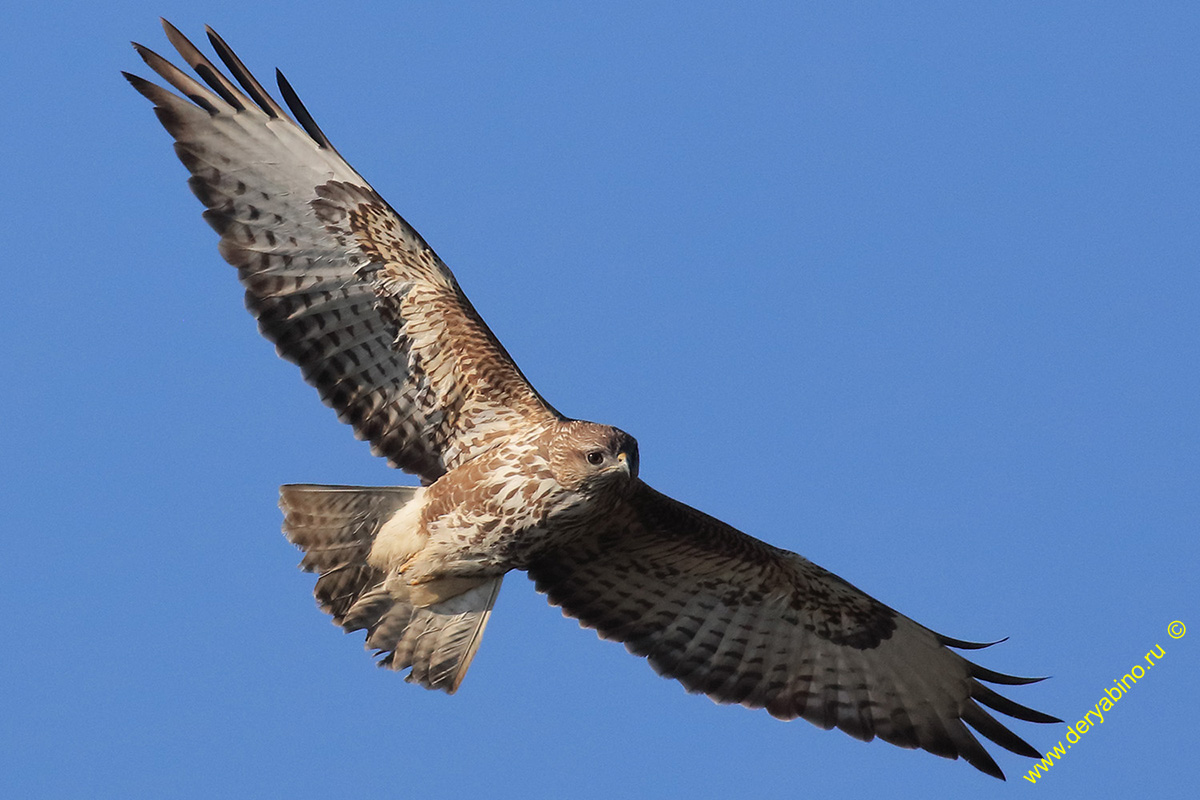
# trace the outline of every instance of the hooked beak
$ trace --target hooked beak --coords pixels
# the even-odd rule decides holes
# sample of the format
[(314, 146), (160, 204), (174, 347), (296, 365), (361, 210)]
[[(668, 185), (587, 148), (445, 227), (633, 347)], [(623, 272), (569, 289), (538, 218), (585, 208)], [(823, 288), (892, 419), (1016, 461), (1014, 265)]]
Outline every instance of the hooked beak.
[(617, 454), (617, 459), (620, 465), (622, 465), (631, 478), (637, 478), (638, 472), (638, 460), (636, 454), (631, 454), (626, 451), (622, 451)]

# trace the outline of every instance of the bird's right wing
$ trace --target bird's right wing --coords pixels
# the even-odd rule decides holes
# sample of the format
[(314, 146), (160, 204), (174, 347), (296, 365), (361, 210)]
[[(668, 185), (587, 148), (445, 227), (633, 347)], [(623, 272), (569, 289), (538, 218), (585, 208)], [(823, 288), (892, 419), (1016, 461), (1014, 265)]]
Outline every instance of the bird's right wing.
[(1028, 721), (1057, 722), (1055, 718), (1013, 702), (981, 683), (1022, 684), (1038, 680), (1005, 675), (976, 665), (946, 647), (974, 649), (985, 646), (944, 637), (889, 608), (833, 574), (792, 553), (768, 545), (638, 482), (631, 496), (588, 531), (552, 549), (529, 566), (529, 574), (551, 602), (605, 638), (622, 641), (633, 654), (647, 657), (655, 671), (717, 701), (764, 709), (782, 719), (802, 717), (825, 729), (836, 727), (862, 740), (879, 738), (902, 747), (923, 749), (948, 758), (962, 757), (982, 771), (1003, 779), (1000, 768), (967, 726), (1012, 752), (1035, 758), (1041, 754), (989, 714), (982, 706)]
[(144, 61), (183, 97), (139, 77), (125, 74), (135, 89), (153, 102), (159, 119), (176, 141), (175, 151), (192, 176), (188, 183), (207, 209), (203, 216), (221, 236), (219, 251), (239, 272), (249, 308), (282, 357), (295, 362), (326, 403), (388, 462), (431, 481), (514, 432), (560, 416), (534, 390), (471, 305), (441, 259), (335, 150), (280, 73), (279, 88), (296, 121), (258, 82), (223, 40), (209, 29), (209, 40), (240, 88), (169, 23), (163, 22), (168, 38), (202, 83), (147, 48), (134, 44)]

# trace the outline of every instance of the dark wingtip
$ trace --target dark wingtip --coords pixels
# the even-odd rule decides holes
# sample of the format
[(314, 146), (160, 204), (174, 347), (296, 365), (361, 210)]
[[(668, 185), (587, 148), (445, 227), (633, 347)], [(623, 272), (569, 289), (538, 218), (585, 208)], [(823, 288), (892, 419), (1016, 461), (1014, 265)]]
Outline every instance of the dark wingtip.
[(164, 17), (160, 17), (160, 23), (165, 33), (170, 37), (173, 35), (178, 36), (182, 36), (182, 34), (176, 26), (175, 26)]
[(1034, 677), (1026, 677), (1014, 676), (992, 670), (968, 661), (971, 676), (980, 680), (1002, 685), (1028, 685), (1046, 680), (1048, 676)]
[(331, 142), (318, 125), (280, 69), (276, 69), (276, 79), (283, 99), (297, 121), (309, 135), (320, 147), (336, 151)]
[(206, 26), (207, 38), (221, 60), (237, 82), (259, 108), (271, 118), (286, 118), (286, 112), (271, 96), (223, 38), (210, 26)]
[(1062, 723), (1060, 719), (1020, 704), (996, 692), (978, 681), (973, 681), (971, 685), (971, 694), (974, 699), (994, 710), (1012, 717), (1026, 721), (1037, 723)]
[(167, 94), (164, 90), (156, 84), (138, 75), (127, 72), (122, 70), (120, 73), (132, 87), (136, 91), (144, 97), (154, 103), (157, 111), (162, 108), (162, 95)]
[(935, 634), (941, 644), (958, 649), (977, 650), (993, 646), (1007, 641), (1009, 637), (1005, 637), (991, 642), (974, 642), (957, 639), (940, 634)]
[(981, 745), (979, 745), (979, 754), (962, 753), (961, 755), (965, 761), (983, 773), (1002, 781), (1006, 781), (1006, 776), (1000, 767)]
[(135, 74), (123, 70), (119, 72), (131, 86), (135, 90), (141, 95), (154, 102), (154, 93), (158, 87), (151, 82)]

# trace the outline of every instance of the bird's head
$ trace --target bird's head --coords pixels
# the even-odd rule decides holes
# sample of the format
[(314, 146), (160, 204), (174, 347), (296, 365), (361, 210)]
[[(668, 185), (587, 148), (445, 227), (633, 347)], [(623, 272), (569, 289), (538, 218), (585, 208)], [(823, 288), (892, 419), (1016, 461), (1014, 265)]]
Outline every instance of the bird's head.
[(638, 451), (636, 439), (615, 427), (588, 422), (572, 421), (562, 424), (555, 437), (550, 460), (558, 480), (566, 487), (587, 491), (615, 485), (628, 485), (638, 476)]

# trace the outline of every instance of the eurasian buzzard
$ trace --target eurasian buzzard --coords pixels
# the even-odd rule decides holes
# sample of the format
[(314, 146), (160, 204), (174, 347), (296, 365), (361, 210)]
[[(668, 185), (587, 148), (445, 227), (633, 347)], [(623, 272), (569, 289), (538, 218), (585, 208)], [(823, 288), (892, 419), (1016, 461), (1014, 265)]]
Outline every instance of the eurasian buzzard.
[(774, 547), (655, 491), (639, 479), (637, 442), (615, 427), (566, 418), (537, 393), (481, 319), (442, 260), (337, 152), (280, 73), (278, 85), (290, 113), (273, 98), (211, 29), (207, 36), (237, 85), (173, 27), (163, 22), (169, 40), (202, 83), (140, 44), (134, 46), (148, 65), (182, 96), (135, 76), (125, 76), (154, 106), (220, 239), (219, 251), (238, 271), (249, 309), (282, 357), (295, 362), (326, 403), (394, 467), (419, 475), (422, 487), (283, 486), (284, 534), (304, 552), (301, 568), (318, 574), (315, 593), (321, 607), (348, 631), (363, 629), (384, 664), (424, 687), (455, 692), (473, 659), (504, 574), (525, 569), (550, 601), (605, 638), (619, 640), (663, 674), (718, 702), (760, 707), (781, 719), (803, 717), (819, 726), (958, 758), (997, 778), (1003, 773), (967, 726), (1017, 755), (1041, 755), (980, 706), (1035, 723), (1058, 720), (1002, 697), (982, 682), (1013, 685), (1034, 682), (977, 666), (951, 650), (985, 647), (934, 633), (796, 554)]

